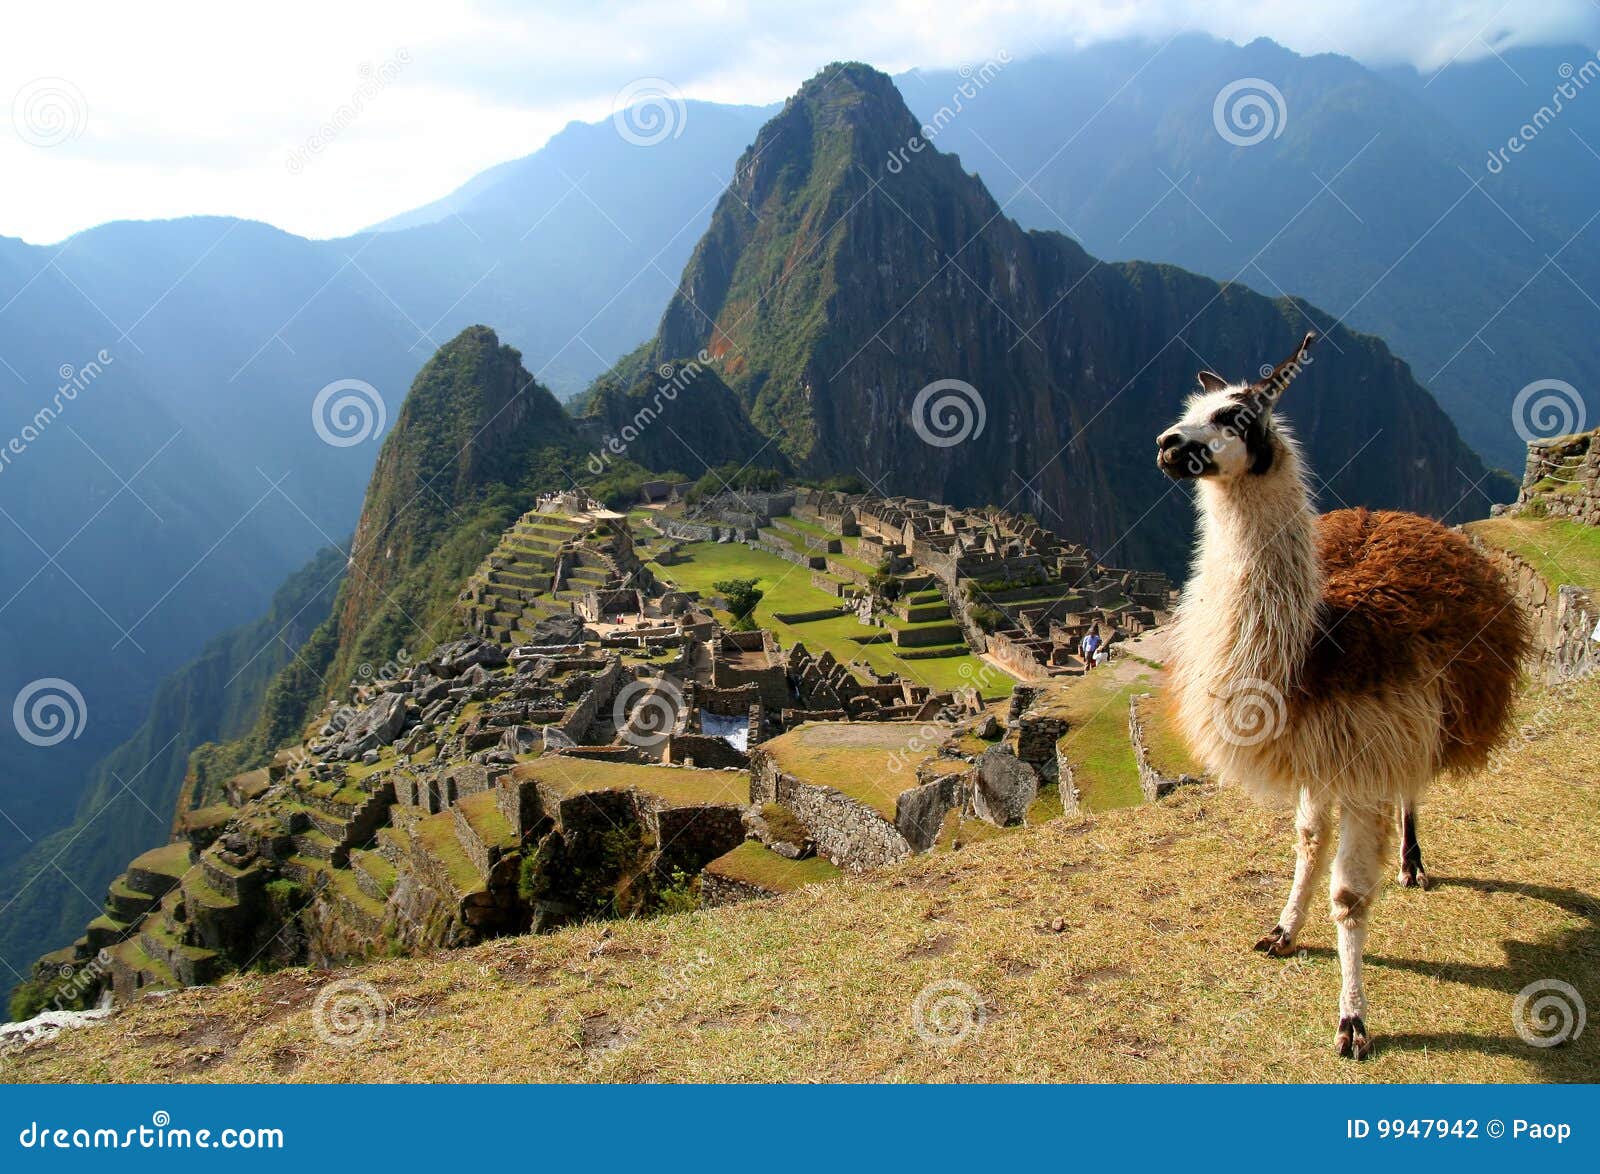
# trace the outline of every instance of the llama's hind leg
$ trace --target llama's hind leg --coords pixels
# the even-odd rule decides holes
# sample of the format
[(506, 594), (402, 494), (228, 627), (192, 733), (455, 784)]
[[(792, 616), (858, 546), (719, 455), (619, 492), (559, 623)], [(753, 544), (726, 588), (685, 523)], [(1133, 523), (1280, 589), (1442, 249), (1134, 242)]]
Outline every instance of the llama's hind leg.
[(1401, 843), (1401, 862), (1397, 880), (1402, 887), (1416, 887), (1426, 890), (1429, 886), (1429, 879), (1425, 870), (1417, 834), (1417, 824), (1414, 805), (1407, 801), (1398, 808), (1398, 819)]
[(1363, 984), (1363, 952), (1373, 905), (1381, 889), (1383, 872), (1392, 841), (1393, 817), (1388, 810), (1346, 806), (1341, 809), (1339, 846), (1333, 865), (1330, 895), (1332, 915), (1336, 925), (1342, 979), (1336, 1049), (1340, 1055), (1360, 1060), (1368, 1054), (1371, 1045), (1365, 1022), (1367, 1007)]
[(1295, 939), (1303, 925), (1313, 892), (1326, 869), (1331, 827), (1331, 806), (1320, 790), (1307, 787), (1301, 790), (1297, 804), (1296, 823), (1296, 866), (1290, 894), (1276, 925), (1255, 944), (1257, 950), (1279, 956), (1293, 954)]

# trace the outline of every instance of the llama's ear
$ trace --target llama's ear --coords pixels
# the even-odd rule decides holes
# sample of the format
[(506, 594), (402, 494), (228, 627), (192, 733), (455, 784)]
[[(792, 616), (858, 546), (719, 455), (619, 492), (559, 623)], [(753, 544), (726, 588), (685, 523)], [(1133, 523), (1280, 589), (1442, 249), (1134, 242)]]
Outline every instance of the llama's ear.
[(1261, 379), (1251, 385), (1251, 389), (1270, 405), (1276, 403), (1288, 385), (1311, 360), (1309, 351), (1319, 336), (1314, 330), (1306, 334), (1293, 354), (1275, 367)]
[(1197, 375), (1198, 382), (1203, 390), (1208, 393), (1219, 391), (1230, 386), (1228, 382), (1220, 376), (1209, 370), (1201, 370)]

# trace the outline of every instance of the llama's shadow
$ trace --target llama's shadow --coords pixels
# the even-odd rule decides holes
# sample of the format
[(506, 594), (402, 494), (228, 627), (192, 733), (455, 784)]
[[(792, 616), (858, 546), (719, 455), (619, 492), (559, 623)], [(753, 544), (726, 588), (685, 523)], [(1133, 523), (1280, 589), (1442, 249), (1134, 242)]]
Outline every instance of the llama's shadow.
[(1434, 889), (1464, 888), (1487, 894), (1511, 893), (1552, 904), (1580, 919), (1584, 924), (1539, 942), (1504, 940), (1505, 962), (1497, 966), (1431, 962), (1425, 959), (1368, 954), (1367, 959), (1372, 964), (1500, 992), (1505, 996), (1504, 1034), (1457, 1032), (1383, 1034), (1379, 1041), (1380, 1048), (1415, 1051), (1474, 1051), (1489, 1056), (1512, 1056), (1536, 1061), (1558, 1079), (1594, 1080), (1596, 1075), (1594, 1036), (1586, 1032), (1575, 1041), (1558, 1047), (1534, 1047), (1518, 1036), (1512, 1010), (1517, 995), (1531, 983), (1565, 976), (1587, 1000), (1600, 994), (1593, 985), (1594, 960), (1600, 957), (1600, 901), (1588, 893), (1569, 888), (1477, 878), (1435, 876)]

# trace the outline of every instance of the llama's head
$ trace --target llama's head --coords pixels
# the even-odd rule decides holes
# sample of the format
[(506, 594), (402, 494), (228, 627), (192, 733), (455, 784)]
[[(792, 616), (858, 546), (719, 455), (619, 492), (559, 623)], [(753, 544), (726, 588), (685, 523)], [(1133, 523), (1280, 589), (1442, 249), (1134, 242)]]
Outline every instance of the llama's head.
[(1272, 412), (1287, 385), (1309, 361), (1309, 349), (1318, 336), (1313, 332), (1306, 335), (1295, 352), (1261, 379), (1249, 383), (1233, 384), (1207, 369), (1197, 374), (1201, 390), (1188, 398), (1182, 419), (1158, 437), (1158, 467), (1175, 480), (1202, 478), (1232, 479), (1247, 476), (1268, 474), (1284, 450), (1286, 439), (1274, 425)]

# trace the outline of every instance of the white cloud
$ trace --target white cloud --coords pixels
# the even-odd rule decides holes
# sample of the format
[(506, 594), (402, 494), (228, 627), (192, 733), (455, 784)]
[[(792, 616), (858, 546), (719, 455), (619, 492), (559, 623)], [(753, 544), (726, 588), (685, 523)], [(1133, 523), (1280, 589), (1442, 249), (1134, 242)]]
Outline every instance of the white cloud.
[[(308, 236), (338, 235), (436, 198), (486, 166), (533, 151), (568, 120), (604, 118), (619, 87), (640, 76), (667, 77), (691, 97), (763, 103), (780, 99), (829, 60), (862, 59), (890, 71), (977, 61), (1003, 47), (1017, 57), (1114, 37), (1199, 30), (1241, 42), (1265, 35), (1301, 52), (1340, 51), (1376, 65), (1408, 60), (1427, 69), (1515, 44), (1595, 39), (1597, 10), (1585, 0), (1465, 0), (1447, 5), (1421, 0), (1365, 0), (1335, 3), (1072, 0), (975, 3), (958, 0), (819, 0), (771, 6), (694, 0), (666, 5), (639, 0), (564, 8), (486, 0), (280, 1), (269, 7), (184, 3), (156, 7), (109, 2), (14, 8), (0, 44), (0, 102), (12, 103), (12, 134), (0, 124), (0, 172), (7, 177), (0, 232), (43, 243), (110, 219), (222, 213), (253, 217)], [(29, 125), (25, 99), (47, 78), (65, 78), (82, 96), (81, 133), (53, 146), (58, 124)], [(361, 110), (294, 174), (286, 164), (344, 106)], [(403, 52), (410, 58), (376, 94), (362, 93), (366, 75)]]

